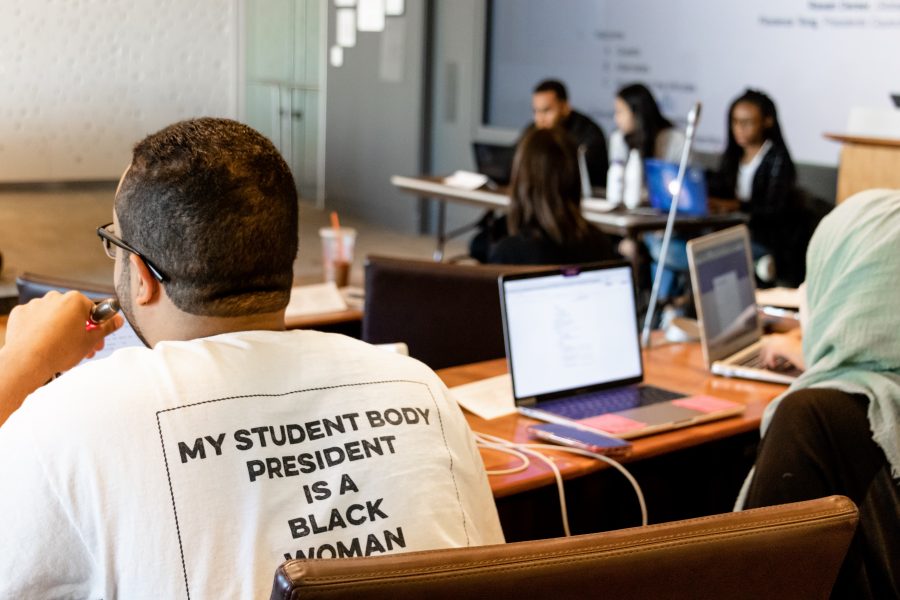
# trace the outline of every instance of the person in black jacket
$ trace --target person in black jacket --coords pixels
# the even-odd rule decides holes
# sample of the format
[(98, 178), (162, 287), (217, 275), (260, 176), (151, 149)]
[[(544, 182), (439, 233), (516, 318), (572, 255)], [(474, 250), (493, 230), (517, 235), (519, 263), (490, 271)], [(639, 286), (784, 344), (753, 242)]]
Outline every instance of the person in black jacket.
[(577, 147), (584, 146), (586, 152), (585, 159), (590, 180), (593, 186), (604, 186), (608, 164), (606, 139), (602, 128), (587, 116), (573, 109), (568, 99), (568, 93), (564, 84), (557, 80), (546, 80), (541, 82), (533, 89), (532, 102), (534, 121), (526, 127), (520, 139), (521, 140), (534, 129), (549, 129), (558, 127), (565, 131)]
[(750, 214), (749, 222), (754, 258), (769, 254), (775, 259), (776, 274), (790, 270), (789, 263), (794, 261), (788, 241), (798, 218), (799, 198), (796, 186), (796, 170), (781, 131), (775, 104), (769, 96), (760, 91), (749, 89), (731, 103), (727, 119), (728, 141), (717, 172), (710, 180), (710, 193), (713, 197), (739, 200), (742, 211)]
[(900, 191), (875, 189), (861, 192), (844, 201), (821, 221), (810, 242), (806, 258), (808, 275), (800, 306), (802, 336), (766, 336), (761, 358), (769, 365), (776, 356), (788, 359), (805, 369), (786, 392), (768, 404), (760, 425), (762, 437), (754, 466), (738, 501), (738, 508), (757, 508), (839, 494), (851, 498), (860, 510), (859, 524), (833, 589), (831, 599), (900, 598), (900, 346), (897, 342), (900, 320), (894, 301), (900, 291)]
[(513, 166), (508, 224), (510, 235), (499, 242), (490, 251), (489, 262), (507, 264), (567, 264), (599, 261), (616, 257), (607, 236), (584, 219), (580, 207), (580, 185), (575, 148), (563, 130), (556, 129), (536, 129), (525, 135), (517, 150)]

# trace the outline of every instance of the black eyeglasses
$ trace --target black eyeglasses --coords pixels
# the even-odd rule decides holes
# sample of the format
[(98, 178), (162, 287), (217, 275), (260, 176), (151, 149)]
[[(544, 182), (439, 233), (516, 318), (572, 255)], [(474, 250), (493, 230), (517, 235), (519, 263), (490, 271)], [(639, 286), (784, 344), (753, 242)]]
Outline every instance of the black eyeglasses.
[(116, 249), (120, 248), (140, 258), (145, 264), (155, 279), (161, 282), (165, 282), (168, 278), (149, 260), (139, 251), (111, 233), (113, 223), (108, 223), (97, 228), (96, 231), (102, 242), (106, 255), (112, 259), (116, 259)]

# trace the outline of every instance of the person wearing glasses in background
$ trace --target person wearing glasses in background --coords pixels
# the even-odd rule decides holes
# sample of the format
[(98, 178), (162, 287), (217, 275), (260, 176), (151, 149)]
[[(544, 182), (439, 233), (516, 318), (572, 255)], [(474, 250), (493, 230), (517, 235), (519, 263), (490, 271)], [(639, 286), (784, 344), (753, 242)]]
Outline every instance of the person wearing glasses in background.
[(288, 557), (331, 558), (504, 542), (497, 512), (477, 449), (462, 413), (433, 372), (419, 362), (343, 336), (283, 328), (298, 240), (298, 200), (290, 171), (271, 142), (247, 126), (225, 119), (198, 119), (175, 124), (140, 141), (116, 193), (112, 222), (97, 230), (107, 252), (115, 260), (114, 285), (125, 316), (147, 348), (122, 348), (107, 358), (72, 368), (124, 322), (119, 316), (92, 330), (84, 325), (93, 303), (76, 292), (51, 294), (15, 309), (9, 317), (6, 345), (0, 351), (0, 478), (0, 597), (159, 598), (267, 597), (275, 568)]

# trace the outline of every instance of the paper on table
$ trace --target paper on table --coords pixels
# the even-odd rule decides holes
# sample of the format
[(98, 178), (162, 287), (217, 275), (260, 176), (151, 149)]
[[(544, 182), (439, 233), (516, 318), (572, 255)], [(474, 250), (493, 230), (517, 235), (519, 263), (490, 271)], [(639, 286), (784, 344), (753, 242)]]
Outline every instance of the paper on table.
[(583, 198), (581, 201), (582, 208), (590, 211), (599, 212), (609, 212), (616, 208), (617, 205), (605, 199), (599, 198)]
[(482, 418), (488, 420), (515, 413), (516, 409), (514, 403), (511, 379), (509, 375), (505, 374), (451, 388), (450, 393), (462, 407)]
[(795, 288), (776, 287), (767, 289), (760, 289), (756, 291), (756, 301), (759, 306), (771, 306), (798, 310), (800, 305), (800, 299), (799, 290)]
[(144, 347), (145, 345), (138, 336), (128, 321), (126, 320), (123, 326), (104, 338), (104, 348), (95, 353), (93, 357), (84, 359), (78, 364), (82, 364), (88, 361), (101, 359), (107, 357), (120, 348), (131, 347)]
[(365, 297), (364, 289), (356, 286), (347, 286), (339, 290), (340, 293), (348, 308), (359, 310), (363, 310)]
[(347, 305), (333, 281), (319, 284), (296, 286), (291, 289), (290, 300), (284, 316), (288, 317), (296, 317), (308, 315), (343, 311), (348, 309)]
[(472, 190), (479, 189), (487, 183), (489, 179), (486, 175), (460, 170), (458, 170), (451, 175), (444, 178), (444, 184), (461, 189)]

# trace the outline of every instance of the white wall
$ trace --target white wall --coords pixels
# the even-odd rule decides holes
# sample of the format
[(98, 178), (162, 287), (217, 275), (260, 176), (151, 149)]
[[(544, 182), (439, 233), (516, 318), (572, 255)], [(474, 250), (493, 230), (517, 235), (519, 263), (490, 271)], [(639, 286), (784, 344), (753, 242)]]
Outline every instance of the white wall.
[[(607, 83), (587, 77), (568, 77), (563, 70), (581, 65), (560, 60), (548, 49), (546, 37), (538, 39), (530, 51), (518, 47), (518, 54), (531, 73), (519, 86), (520, 94), (515, 98), (523, 103), (524, 110), (512, 118), (513, 127), (488, 127), (481, 123), (484, 74), (487, 0), (454, 0), (438, 3), (435, 17), (433, 78), (434, 100), (431, 124), (431, 172), (438, 174), (451, 172), (456, 169), (474, 167), (470, 142), (474, 140), (503, 144), (513, 144), (528, 119), (531, 87), (542, 77), (559, 76), (567, 78), (575, 107), (591, 113), (590, 93), (581, 85), (615, 85), (613, 78)], [(801, 186), (816, 195), (834, 201), (837, 173), (833, 167), (804, 164), (807, 156), (804, 137), (792, 129), (801, 122), (788, 101), (776, 96), (792, 150), (798, 163), (798, 180)], [(748, 83), (721, 85), (719, 106), (711, 100), (711, 91), (703, 90), (703, 127), (724, 126), (726, 101)], [(449, 204), (447, 211), (448, 228), (460, 227), (479, 215), (478, 211), (468, 207)], [(613, 6), (622, 11), (631, 8), (632, 2), (601, 2), (597, 0), (567, 0), (567, 8)], [(822, 131), (830, 129), (841, 131), (846, 110), (838, 105), (837, 120), (819, 119), (813, 137), (819, 141)], [(834, 110), (832, 94), (809, 95), (805, 102), (819, 110)], [(720, 3), (722, 10), (709, 16), (716, 23), (726, 13), (731, 14), (753, 8), (756, 4)], [(552, 0), (507, 0), (507, 6), (543, 5), (545, 11), (553, 11), (559, 3)], [(671, 115), (686, 114), (687, 108), (697, 97), (694, 92), (680, 95), (681, 104), (670, 107)], [(777, 65), (777, 72), (803, 71), (806, 78), (810, 76), (807, 71), (788, 64), (793, 59), (791, 55)], [(536, 53), (545, 57), (552, 56), (550, 65), (529, 61)], [(713, 4), (713, 0), (676, 1), (673, 6), (694, 6), (703, 1)], [(836, 154), (839, 146), (822, 140), (820, 146)], [(601, 69), (603, 64), (595, 55), (604, 54), (602, 49), (587, 56)], [(691, 67), (693, 58), (683, 57), (680, 64), (686, 69)], [(878, 85), (890, 85), (891, 77), (878, 77)], [(633, 37), (641, 37), (636, 24), (628, 30)], [(806, 88), (799, 84), (790, 90), (801, 95)], [(612, 102), (605, 105), (605, 114), (611, 119)], [(614, 92), (610, 91), (595, 97), (611, 99)], [(890, 60), (893, 54), (879, 55), (878, 61)], [(668, 11), (677, 10), (661, 3), (657, 8)], [(557, 18), (570, 18), (569, 12), (561, 11)], [(726, 63), (734, 57), (714, 55)], [(718, 156), (710, 156), (711, 164), (717, 164)], [(527, 29), (527, 23), (515, 22), (517, 26)], [(877, 96), (888, 103), (887, 93)], [(662, 43), (654, 52), (669, 47)], [(639, 78), (628, 73), (628, 80)], [(719, 89), (710, 83), (709, 89)], [(777, 0), (767, 0), (770, 5)]]
[[(425, 124), (426, 46), (429, 0), (407, 0), (403, 17), (388, 17), (385, 33), (359, 32), (355, 46), (344, 50), (343, 67), (329, 67), (327, 72), (326, 165), (326, 207), (404, 232), (416, 231), (419, 221), (419, 207), (416, 199), (397, 190), (389, 181), (391, 175), (418, 175), (428, 168), (423, 164)], [(329, 1), (329, 47), (335, 43), (335, 7)]]
[(795, 161), (832, 166), (837, 164), (840, 145), (824, 138), (823, 131), (844, 132), (851, 109), (857, 105), (892, 110), (890, 93), (899, 93), (897, 57), (900, 53), (900, 2), (777, 0), (726, 2), (711, 0), (679, 0), (671, 3), (648, 0), (567, 0), (564, 12), (553, 0), (496, 0), (494, 15), (496, 48), (493, 57), (492, 123), (517, 130), (531, 119), (530, 88), (544, 77), (553, 76), (568, 82), (574, 107), (594, 117), (608, 133), (613, 129), (613, 97), (621, 86), (638, 80), (649, 85), (667, 117), (682, 124), (695, 101), (703, 101), (703, 114), (697, 131), (696, 150), (719, 153), (726, 142), (726, 113), (731, 100), (748, 87), (765, 90), (776, 101), (787, 142)]
[(142, 137), (176, 120), (200, 115), (236, 117), (238, 97), (238, 0), (3, 0), (0, 9), (0, 182), (71, 181), (117, 179), (130, 157), (131, 146)]

